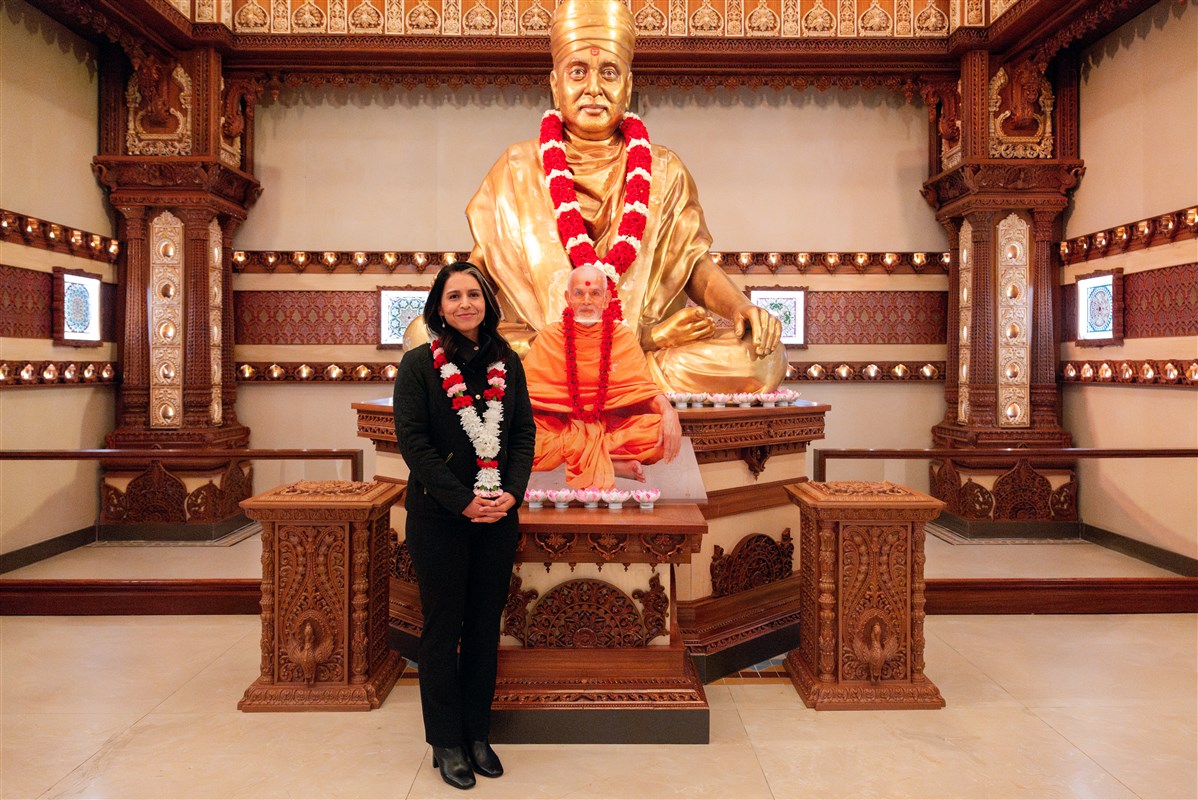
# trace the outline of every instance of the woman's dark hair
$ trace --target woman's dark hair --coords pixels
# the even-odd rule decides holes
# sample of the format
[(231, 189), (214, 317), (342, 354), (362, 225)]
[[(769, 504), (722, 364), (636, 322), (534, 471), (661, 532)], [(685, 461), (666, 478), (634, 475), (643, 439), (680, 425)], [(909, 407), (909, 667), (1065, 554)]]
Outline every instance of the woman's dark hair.
[(468, 274), (476, 280), (481, 288), (485, 304), (484, 318), (480, 326), (479, 346), (483, 349), (480, 353), (488, 362), (504, 359), (511, 351), (510, 345), (499, 332), (498, 327), (502, 314), (495, 291), (478, 267), (468, 262), (458, 261), (444, 267), (439, 271), (429, 292), (423, 313), (423, 317), (431, 339), (440, 338), (447, 358), (453, 362), (467, 339), (446, 323), (440, 309), (446, 283), (451, 275), (458, 273)]

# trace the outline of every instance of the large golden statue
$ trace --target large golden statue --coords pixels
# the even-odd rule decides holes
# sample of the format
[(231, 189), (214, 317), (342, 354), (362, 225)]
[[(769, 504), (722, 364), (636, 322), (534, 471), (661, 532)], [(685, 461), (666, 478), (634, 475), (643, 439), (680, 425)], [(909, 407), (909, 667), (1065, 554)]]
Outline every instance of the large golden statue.
[[(673, 151), (649, 143), (641, 121), (626, 112), (632, 89), (631, 63), (635, 36), (631, 12), (618, 0), (566, 0), (556, 10), (549, 30), (553, 64), (550, 81), (555, 109), (542, 120), (542, 137), (513, 145), (497, 160), (466, 210), (475, 243), (471, 258), (498, 285), (508, 321), (503, 331), (518, 348), (562, 315), (567, 278), (574, 266), (595, 263), (615, 282), (624, 319), (647, 355), (651, 376), (664, 389), (672, 391), (740, 392), (775, 389), (785, 375), (786, 361), (778, 320), (751, 303), (709, 256), (711, 242), (692, 177)], [(712, 313), (730, 320), (733, 328), (717, 329)], [(688, 298), (699, 307), (686, 307)]]

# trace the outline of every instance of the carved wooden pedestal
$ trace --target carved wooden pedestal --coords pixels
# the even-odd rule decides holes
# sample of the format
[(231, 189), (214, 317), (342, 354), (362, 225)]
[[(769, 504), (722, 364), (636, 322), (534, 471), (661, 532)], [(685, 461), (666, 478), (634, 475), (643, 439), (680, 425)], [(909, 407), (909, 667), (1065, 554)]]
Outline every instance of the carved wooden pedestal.
[(244, 711), (369, 710), (379, 707), (403, 670), (402, 658), (387, 646), (389, 575), (389, 510), (404, 490), (395, 484), (339, 481), (313, 482), (301, 481), (276, 488), (241, 502), (248, 516), (261, 522), (263, 551), (261, 675), (246, 691), (237, 708)]
[(806, 705), (818, 710), (919, 709), (944, 707), (944, 701), (935, 685), (924, 676), (924, 525), (945, 506), (941, 501), (899, 485), (851, 481), (797, 484), (786, 488), (793, 502), (801, 508), (800, 561), (800, 646), (786, 655), (786, 669)]

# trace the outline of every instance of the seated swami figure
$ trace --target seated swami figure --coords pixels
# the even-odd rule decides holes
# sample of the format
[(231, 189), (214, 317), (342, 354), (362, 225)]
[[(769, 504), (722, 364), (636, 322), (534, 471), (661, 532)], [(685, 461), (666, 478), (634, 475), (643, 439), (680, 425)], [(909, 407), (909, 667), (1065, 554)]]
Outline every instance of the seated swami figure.
[(573, 269), (568, 279), (562, 320), (544, 327), (523, 361), (536, 429), (536, 441), (533, 471), (549, 471), (565, 463), (567, 485), (576, 488), (613, 488), (615, 476), (644, 480), (642, 465), (675, 458), (680, 446), (681, 429), (677, 413), (648, 374), (646, 359), (630, 329), (619, 322), (607, 288), (608, 280), (600, 269), (590, 266)]
[[(502, 330), (518, 350), (561, 315), (568, 274), (573, 267), (594, 263), (608, 275), (637, 345), (646, 353), (649, 373), (660, 388), (676, 391), (735, 392), (773, 390), (786, 374), (785, 348), (779, 348), (780, 322), (763, 309), (754, 306), (710, 257), (711, 240), (692, 178), (676, 154), (650, 142), (643, 122), (626, 111), (632, 91), (631, 65), (635, 35), (631, 12), (618, 0), (565, 0), (555, 11), (549, 31), (553, 63), (550, 82), (555, 109), (543, 117), (540, 137), (513, 145), (499, 158), (468, 205), (467, 216), (476, 244), (470, 258), (496, 283), (508, 323)], [(712, 314), (727, 318), (733, 327), (717, 330)]]

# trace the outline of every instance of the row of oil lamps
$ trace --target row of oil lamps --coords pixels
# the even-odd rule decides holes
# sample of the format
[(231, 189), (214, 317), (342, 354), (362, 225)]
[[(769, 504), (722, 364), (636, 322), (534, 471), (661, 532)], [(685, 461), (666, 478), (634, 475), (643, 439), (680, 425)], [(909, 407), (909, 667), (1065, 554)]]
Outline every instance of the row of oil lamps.
[(337, 364), (329, 364), (322, 369), (305, 363), (295, 367), (286, 367), (274, 362), (264, 369), (244, 362), (237, 369), (238, 380), (247, 381), (262, 380), (279, 381), (289, 379), (304, 381), (318, 380), (331, 381), (351, 380), (356, 381), (369, 381), (374, 380), (393, 381), (397, 373), (397, 365), (387, 364), (378, 370), (365, 364), (360, 364), (348, 372)]
[(38, 238), (51, 245), (60, 245), (66, 248), (73, 254), (110, 261), (115, 261), (120, 251), (120, 244), (115, 239), (27, 216), (0, 209), (0, 238), (7, 238), (11, 236), (21, 236), (27, 243)]
[[(322, 380), (327, 381), (393, 381), (397, 372), (396, 364), (388, 364), (381, 367), (361, 364), (348, 371), (337, 364), (312, 366), (306, 363), (295, 366), (273, 363), (265, 367), (242, 362), (236, 370), (240, 381), (266, 380), (271, 381), (297, 380), (302, 381)], [(940, 376), (940, 368), (931, 362), (914, 369), (900, 362), (887, 367), (872, 363), (857, 367), (844, 362), (835, 367), (815, 363), (807, 365), (790, 365), (786, 380), (920, 380), (937, 380)]]
[(1183, 369), (1170, 360), (1161, 365), (1159, 361), (1145, 361), (1137, 363), (1125, 361), (1115, 364), (1105, 362), (1066, 362), (1062, 368), (1062, 375), (1065, 381), (1086, 382), (1153, 383), (1179, 383), (1183, 380), (1190, 384), (1198, 384), (1198, 361), (1191, 362)]
[[(946, 269), (952, 260), (949, 252), (933, 253), (924, 252), (902, 253), (893, 252), (879, 253), (864, 252), (848, 253), (831, 252), (821, 253), (800, 252), (794, 253), (772, 252), (763, 253), (747, 252), (732, 253), (712, 252), (711, 256), (717, 265), (727, 263), (744, 271), (754, 266), (764, 266), (772, 272), (784, 267), (794, 267), (802, 272), (811, 267), (821, 267), (830, 271), (844, 264), (859, 271), (877, 265), (889, 272), (905, 264), (919, 272), (931, 265)], [(449, 251), (438, 254), (423, 252), (404, 253), (392, 251), (383, 252), (297, 251), (286, 252), (237, 250), (232, 253), (234, 269), (242, 269), (248, 264), (255, 263), (272, 272), (282, 264), (288, 264), (300, 273), (313, 263), (331, 271), (343, 263), (362, 271), (373, 265), (379, 265), (392, 272), (402, 264), (409, 264), (422, 274), (432, 263), (450, 264), (465, 256), (457, 252)]]
[(94, 383), (111, 382), (115, 375), (115, 366), (111, 363), (96, 364), (92, 363), (83, 364), (69, 363), (61, 366), (55, 362), (39, 363), (27, 362), (22, 365), (18, 362), (0, 362), (0, 385), (23, 385), (71, 383)]
[(1155, 217), (1076, 237), (1059, 243), (1061, 259), (1069, 263), (1106, 255), (1111, 248), (1121, 252), (1137, 240), (1147, 243), (1157, 234), (1165, 241), (1172, 241), (1183, 228), (1194, 234), (1198, 234), (1198, 205)]

